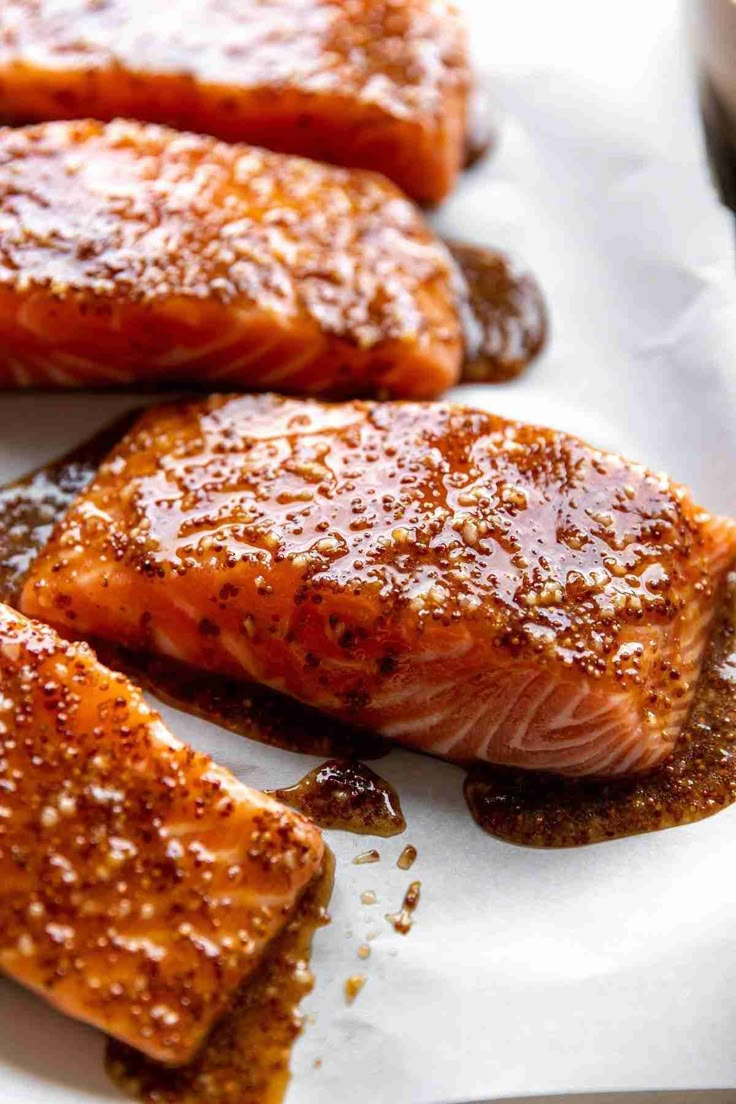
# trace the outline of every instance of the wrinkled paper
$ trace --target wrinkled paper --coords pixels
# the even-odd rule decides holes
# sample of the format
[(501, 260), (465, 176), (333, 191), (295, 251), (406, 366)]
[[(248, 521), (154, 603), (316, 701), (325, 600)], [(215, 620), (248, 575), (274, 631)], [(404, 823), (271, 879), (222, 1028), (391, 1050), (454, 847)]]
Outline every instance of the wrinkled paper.
[[(386, 842), (330, 832), (338, 862), (332, 924), (315, 938), (316, 991), (306, 1003), (310, 1021), (295, 1051), (288, 1104), (440, 1104), (539, 1093), (736, 1087), (736, 808), (691, 827), (570, 851), (536, 852), (494, 841), (475, 827), (464, 806), (461, 770), (415, 755), (396, 751), (376, 766), (399, 790), (409, 826), (405, 835)], [(732, 219), (718, 204), (706, 171), (687, 44), (674, 0), (624, 0), (605, 5), (584, 0), (467, 0), (477, 60), (491, 82), (501, 138), (495, 155), (465, 177), (456, 195), (433, 218), (446, 235), (513, 250), (539, 275), (552, 307), (552, 337), (547, 353), (523, 378), (505, 386), (462, 388), (455, 397), (511, 416), (551, 424), (638, 459), (691, 485), (704, 506), (736, 514), (736, 246)], [(0, 1101), (4, 1104), (85, 1104), (119, 1099), (102, 1070), (103, 1036), (67, 1020), (9, 982), (0, 982)], [(63, 451), (138, 400), (119, 396), (5, 396), (0, 397), (0, 479), (10, 478)], [(173, 730), (259, 788), (295, 783), (317, 760), (260, 746), (170, 709), (162, 710)], [(402, 937), (385, 921), (416, 877), (423, 892), (413, 931)], [(369, 978), (355, 1004), (345, 1006), (343, 982), (357, 972)], [(395, 867), (405, 843), (416, 845), (420, 855), (410, 874)], [(351, 858), (375, 843), (382, 855), (379, 865), (353, 866)], [(372, 932), (372, 955), (362, 963), (356, 951)], [(362, 905), (360, 893), (375, 890), (378, 904)]]

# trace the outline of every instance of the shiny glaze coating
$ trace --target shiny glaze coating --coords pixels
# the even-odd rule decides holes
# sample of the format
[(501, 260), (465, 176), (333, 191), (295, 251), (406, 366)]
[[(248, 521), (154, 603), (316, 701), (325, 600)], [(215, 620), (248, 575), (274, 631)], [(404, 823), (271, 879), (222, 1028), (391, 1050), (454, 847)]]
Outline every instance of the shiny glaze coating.
[(5, 0), (0, 9), (0, 117), (13, 123), (90, 116), (106, 119), (123, 116), (161, 123), (351, 166), (383, 171), (418, 200), (438, 201), (450, 190), (463, 162), (470, 84), (466, 36), (454, 6), (442, 0), (172, 0), (153, 15), (147, 0)]
[(460, 760), (476, 758), (571, 773), (620, 773), (651, 766), (671, 750), (689, 706), (723, 573), (736, 552), (736, 524), (698, 510), (684, 489), (614, 455), (598, 452), (571, 436), (447, 404), (322, 404), (277, 397), (217, 397), (149, 411), (102, 466), (95, 482), (63, 519), (26, 580), (21, 602), (27, 611), (81, 634), (96, 634), (137, 648), (163, 652), (211, 671), (256, 679), (318, 707), (412, 745)]
[(55, 632), (0, 605), (0, 967), (69, 1014), (92, 1023), (159, 1060), (174, 1064), (190, 1059), (240, 983), (256, 966), (265, 947), (285, 923), (301, 892), (321, 863), (322, 845), (318, 831), (303, 818), (242, 784), (207, 758), (175, 740), (127, 679), (104, 668), (86, 645), (62, 641)]
[(455, 298), (456, 272), (448, 253), (410, 202), (381, 177), (137, 123), (80, 121), (0, 132), (0, 385), (114, 385), (182, 382), (327, 393), (334, 395), (389, 393), (411, 396), (436, 395), (458, 379), (463, 340)]

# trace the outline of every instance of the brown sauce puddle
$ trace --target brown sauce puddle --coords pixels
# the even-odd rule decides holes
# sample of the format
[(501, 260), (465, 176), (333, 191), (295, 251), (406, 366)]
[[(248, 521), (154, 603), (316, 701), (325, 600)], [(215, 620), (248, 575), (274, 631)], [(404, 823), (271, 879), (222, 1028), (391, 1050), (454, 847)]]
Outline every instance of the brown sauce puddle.
[(310, 772), (295, 786), (269, 791), (277, 799), (301, 812), (321, 827), (389, 838), (405, 831), (406, 825), (397, 791), (387, 782), (361, 763), (332, 760)]
[(327, 909), (334, 878), (334, 859), (328, 851), (322, 874), (308, 887), (290, 921), (270, 949), (258, 972), (246, 982), (228, 1013), (213, 1030), (198, 1058), (187, 1066), (171, 1069), (149, 1060), (144, 1055), (116, 1041), (109, 1040), (105, 1065), (113, 1082), (127, 1094), (148, 1104), (281, 1104), (290, 1078), (290, 1051), (303, 1026), (298, 1005), (313, 988), (314, 980), (308, 966), (314, 932), (328, 922)]
[(462, 373), (462, 383), (499, 383), (515, 378), (535, 359), (545, 345), (548, 329), (548, 312), (543, 294), (535, 278), (510, 257), (500, 252), (466, 244), (448, 242), (448, 247), (460, 271), (463, 287), (460, 294), (460, 311), (465, 337), (465, 355)]

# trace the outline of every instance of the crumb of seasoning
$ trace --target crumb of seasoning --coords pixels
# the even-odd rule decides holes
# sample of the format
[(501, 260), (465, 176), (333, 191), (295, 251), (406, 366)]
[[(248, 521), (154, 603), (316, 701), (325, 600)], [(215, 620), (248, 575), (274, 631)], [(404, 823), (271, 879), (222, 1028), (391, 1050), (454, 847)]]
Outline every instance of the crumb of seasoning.
[(376, 904), (378, 899), (376, 893), (372, 890), (367, 890), (361, 893), (360, 898), (361, 902), (365, 905), (372, 905)]
[(399, 934), (407, 935), (413, 924), (413, 915), (420, 901), (421, 883), (417, 881), (410, 884), (406, 893), (400, 910), (394, 914), (386, 914), (386, 919)]
[(315, 1069), (320, 1069), (322, 1066), (322, 1060), (321, 1058), (318, 1058), (314, 1059), (313, 1065)]
[(346, 980), (345, 985), (345, 998), (347, 1004), (352, 1004), (360, 993), (365, 984), (367, 979), (364, 975), (353, 975)]
[(380, 853), (375, 849), (371, 849), (356, 856), (353, 860), (353, 864), (360, 865), (376, 863), (380, 861)]
[(359, 958), (365, 960), (370, 956), (371, 952), (371, 948), (366, 944), (362, 944), (358, 949), (357, 953)]
[(410, 844), (403, 849), (397, 861), (397, 866), (399, 869), (406, 870), (410, 869), (416, 860), (418, 855), (416, 847)]

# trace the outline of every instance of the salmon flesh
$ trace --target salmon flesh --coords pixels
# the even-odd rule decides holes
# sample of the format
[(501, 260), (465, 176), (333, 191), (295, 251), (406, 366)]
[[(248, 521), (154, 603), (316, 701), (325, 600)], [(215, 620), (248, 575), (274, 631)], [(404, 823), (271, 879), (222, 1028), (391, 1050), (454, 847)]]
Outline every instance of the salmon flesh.
[(437, 202), (451, 190), (464, 160), (470, 82), (466, 33), (454, 5), (441, 0), (226, 0), (172, 0), (153, 9), (147, 0), (4, 0), (0, 8), (0, 119), (15, 123), (90, 116), (106, 120), (121, 116), (161, 123), (340, 164), (382, 171), (418, 201)]
[(670, 753), (688, 712), (725, 572), (736, 555), (736, 523), (698, 509), (684, 488), (616, 455), (601, 452), (565, 434), (453, 405), (357, 402), (332, 405), (267, 396), (228, 397), (162, 407), (145, 413), (56, 529), (23, 586), (22, 609), (76, 634), (89, 634), (167, 655), (203, 669), (262, 683), (420, 750), (460, 761), (479, 760), (575, 775), (612, 776), (651, 768)]
[(0, 387), (85, 387), (188, 384), (202, 388), (267, 389), (350, 397), (384, 394), (420, 398), (437, 396), (459, 379), (463, 345), (458, 306), (458, 275), (447, 249), (432, 233), (418, 210), (382, 177), (138, 123), (79, 121), (0, 131)]
[(208, 758), (175, 740), (127, 679), (104, 668), (87, 645), (68, 643), (51, 630), (0, 605), (0, 968), (68, 1014), (91, 1023), (162, 1062), (178, 1064), (191, 1058), (243, 979), (253, 971), (270, 939), (280, 930), (301, 893), (321, 864), (323, 847), (318, 830), (304, 818), (242, 784)]

